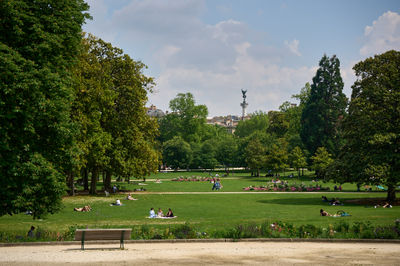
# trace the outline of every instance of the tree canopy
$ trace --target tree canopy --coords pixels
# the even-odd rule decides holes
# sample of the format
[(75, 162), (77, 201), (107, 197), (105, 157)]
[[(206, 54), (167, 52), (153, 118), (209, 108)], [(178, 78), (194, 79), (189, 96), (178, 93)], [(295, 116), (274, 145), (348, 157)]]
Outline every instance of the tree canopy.
[(61, 206), (61, 197), (65, 190), (65, 169), (70, 166), (73, 155), (73, 137), (76, 129), (70, 119), (70, 104), (73, 100), (72, 77), (72, 67), (76, 62), (81, 43), (81, 27), (88, 15), (85, 11), (88, 10), (88, 5), (81, 0), (57, 1), (30, 1), (6, 0), (0, 2), (0, 149), (0, 178), (2, 186), (0, 188), (0, 215), (17, 213), (31, 209), (35, 218), (57, 211)]
[(156, 120), (146, 115), (147, 92), (151, 89), (153, 83), (152, 79), (143, 75), (142, 70), (146, 67), (143, 63), (134, 61), (120, 49), (91, 35), (83, 40), (84, 44), (79, 67), (77, 70), (78, 84), (76, 92), (77, 96), (73, 106), (73, 118), (80, 126), (80, 133), (78, 137), (78, 142), (83, 152), (81, 159), (83, 166), (92, 172), (91, 193), (96, 193), (96, 181), (100, 170), (105, 171), (107, 176), (104, 189), (110, 189), (111, 175), (116, 175), (120, 177), (143, 177), (157, 170), (159, 163), (159, 155), (155, 148), (155, 139), (158, 134), (158, 125)]
[(302, 111), (301, 122), (302, 125), (300, 135), (302, 140), (310, 154), (314, 154), (318, 147), (324, 147), (332, 154), (337, 154), (340, 144), (339, 132), (338, 132), (340, 121), (346, 115), (347, 99), (343, 91), (343, 82), (340, 73), (340, 64), (339, 60), (335, 55), (330, 58), (324, 55), (319, 63), (319, 68), (313, 80), (309, 97)]
[(169, 106), (172, 112), (168, 114), (160, 120), (160, 138), (162, 142), (172, 139), (175, 135), (180, 136), (187, 142), (199, 142), (205, 134), (205, 124), (208, 113), (208, 108), (204, 105), (196, 105), (194, 97), (191, 93), (179, 93), (175, 98), (170, 101)]
[(379, 185), (384, 184), (388, 186), (388, 200), (392, 201), (396, 198), (395, 191), (400, 182), (400, 52), (392, 50), (380, 55), (375, 56), (358, 63), (354, 67), (357, 79), (352, 88), (352, 93), (348, 116), (343, 120), (343, 136), (345, 144), (340, 153), (334, 172), (337, 179), (344, 181)]

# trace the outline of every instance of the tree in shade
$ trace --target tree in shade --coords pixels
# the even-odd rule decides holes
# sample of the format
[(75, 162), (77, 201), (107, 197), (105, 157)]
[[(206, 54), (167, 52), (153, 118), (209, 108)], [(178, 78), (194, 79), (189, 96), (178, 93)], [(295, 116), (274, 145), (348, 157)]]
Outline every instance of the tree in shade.
[(336, 155), (340, 147), (339, 126), (341, 120), (345, 114), (347, 103), (347, 99), (343, 91), (343, 82), (340, 73), (340, 64), (339, 60), (335, 55), (330, 58), (324, 55), (319, 63), (319, 68), (313, 80), (310, 93), (301, 115), (301, 128), (300, 135), (302, 140), (310, 154), (315, 154), (318, 147), (325, 147), (329, 153)]

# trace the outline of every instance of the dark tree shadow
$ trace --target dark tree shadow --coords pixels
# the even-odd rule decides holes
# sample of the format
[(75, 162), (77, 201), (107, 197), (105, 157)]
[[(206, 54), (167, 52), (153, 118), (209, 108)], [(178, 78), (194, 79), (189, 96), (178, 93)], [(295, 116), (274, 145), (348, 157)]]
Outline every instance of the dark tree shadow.
[[(291, 205), (308, 205), (319, 206), (323, 205), (330, 206), (329, 202), (325, 202), (321, 200), (321, 195), (315, 195), (314, 197), (300, 198), (282, 198), (276, 199), (262, 200), (256, 201), (259, 203), (270, 204)], [(365, 201), (365, 199), (356, 198), (337, 197), (344, 205), (345, 206), (355, 206), (366, 205), (368, 204), (363, 204)], [(329, 196), (328, 199), (332, 199)], [(338, 207), (342, 205), (337, 205)]]

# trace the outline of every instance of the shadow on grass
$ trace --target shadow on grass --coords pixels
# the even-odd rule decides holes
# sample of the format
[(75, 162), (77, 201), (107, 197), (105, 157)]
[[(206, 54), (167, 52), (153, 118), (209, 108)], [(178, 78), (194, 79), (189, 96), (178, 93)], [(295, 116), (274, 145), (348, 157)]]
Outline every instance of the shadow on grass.
[[(262, 200), (256, 201), (259, 203), (270, 204), (291, 205), (310, 205), (319, 206), (323, 205), (330, 206), (329, 202), (324, 202), (321, 200), (321, 196), (314, 196), (316, 197), (302, 198), (283, 198), (266, 200)], [(342, 206), (360, 206), (360, 204), (357, 204), (355, 200), (360, 200), (362, 201), (364, 199), (356, 198), (358, 199), (352, 198), (338, 198), (344, 205)], [(337, 205), (339, 207), (343, 205)]]

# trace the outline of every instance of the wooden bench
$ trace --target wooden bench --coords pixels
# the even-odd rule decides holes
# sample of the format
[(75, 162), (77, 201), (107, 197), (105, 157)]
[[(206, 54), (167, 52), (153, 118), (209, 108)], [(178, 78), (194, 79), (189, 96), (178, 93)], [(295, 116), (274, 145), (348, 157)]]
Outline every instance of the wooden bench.
[(81, 249), (84, 250), (84, 242), (90, 240), (120, 240), (120, 248), (124, 250), (124, 240), (129, 240), (131, 236), (131, 230), (133, 229), (127, 228), (124, 228), (120, 229), (77, 229), (75, 233), (75, 240), (81, 241)]

